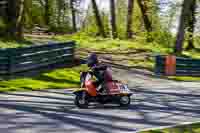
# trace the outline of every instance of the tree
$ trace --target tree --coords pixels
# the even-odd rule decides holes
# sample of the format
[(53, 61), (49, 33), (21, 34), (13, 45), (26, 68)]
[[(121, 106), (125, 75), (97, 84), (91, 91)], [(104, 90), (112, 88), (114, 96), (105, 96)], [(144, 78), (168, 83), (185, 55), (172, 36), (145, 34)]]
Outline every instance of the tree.
[(196, 0), (191, 0), (192, 2), (190, 9), (190, 12), (188, 28), (189, 35), (188, 44), (186, 48), (186, 50), (190, 50), (194, 48), (195, 48), (193, 40), (193, 37), (195, 25), (196, 20), (195, 16), (196, 6)]
[(92, 0), (92, 3), (93, 11), (95, 15), (96, 22), (98, 27), (99, 32), (103, 37), (107, 37), (106, 36), (103, 23), (101, 19), (101, 18), (97, 5), (96, 0)]
[(5, 17), (6, 16), (5, 9), (7, 2), (7, 0), (3, 0), (5, 1), (0, 1), (0, 17)]
[(22, 39), (23, 37), (23, 31), (24, 15), (24, 0), (15, 0), (15, 2), (12, 1), (14, 0), (8, 0), (8, 5), (6, 10), (7, 16), (6, 20), (7, 22), (7, 33), (9, 37), (16, 39)]
[[(121, 0), (117, 0), (116, 3), (116, 13), (117, 19), (116, 17), (117, 24), (117, 28), (118, 38), (123, 38), (123, 39), (127, 37), (127, 14), (128, 10), (127, 5), (128, 5), (128, 1)], [(107, 23), (109, 23), (108, 28), (109, 26), (109, 31), (111, 31), (111, 28), (110, 21)]]
[(45, 24), (48, 25), (50, 24), (51, 10), (51, 0), (45, 0), (44, 7), (45, 11), (44, 9), (44, 16)]
[(21, 38), (22, 40), (23, 36), (24, 23), (25, 19), (24, 17), (25, 11), (25, 7), (24, 9), (25, 5), (25, 0), (19, 0), (18, 3), (19, 1), (18, 6), (18, 10), (17, 8), (18, 12), (17, 17), (16, 28), (17, 32), (16, 30), (16, 36), (17, 38)]
[(179, 54), (181, 54), (183, 49), (183, 43), (185, 35), (185, 30), (187, 26), (189, 18), (191, 17), (189, 17), (190, 13), (190, 9), (193, 3), (193, 1), (191, 0), (184, 0), (183, 2), (181, 14), (179, 25), (178, 31), (177, 35), (176, 40), (174, 51), (174, 53)]
[(115, 7), (115, 0), (110, 0), (110, 10), (111, 14), (110, 12), (111, 16), (111, 24), (112, 30), (111, 33), (112, 31), (112, 36), (113, 38), (117, 38), (118, 37), (117, 32), (116, 20)]
[(8, 36), (12, 37), (11, 38), (15, 36), (16, 29), (14, 28), (16, 28), (15, 25), (17, 20), (16, 16), (17, 17), (16, 13), (17, 9), (17, 1), (13, 2), (12, 0), (8, 0), (6, 11), (6, 17), (7, 15), (6, 19), (7, 27), (7, 32)]
[(58, 7), (57, 12), (57, 16), (58, 16), (57, 20), (57, 24), (60, 25), (61, 23), (62, 9), (63, 3), (64, 5), (63, 0), (57, 0), (57, 9)]
[(128, 6), (127, 21), (127, 38), (132, 38), (133, 31), (132, 31), (133, 17), (132, 19), (133, 15), (133, 10), (134, 4), (134, 0), (128, 0)]
[(152, 32), (152, 31), (153, 27), (152, 29), (152, 24), (150, 19), (148, 15), (148, 10), (149, 12), (148, 5), (149, 3), (150, 5), (150, 0), (137, 0), (139, 6), (142, 14), (143, 22), (144, 20), (145, 29), (146, 29), (148, 33)]
[(76, 32), (77, 31), (76, 18), (76, 11), (74, 6), (75, 0), (70, 0), (70, 5), (72, 17), (72, 21), (73, 31)]

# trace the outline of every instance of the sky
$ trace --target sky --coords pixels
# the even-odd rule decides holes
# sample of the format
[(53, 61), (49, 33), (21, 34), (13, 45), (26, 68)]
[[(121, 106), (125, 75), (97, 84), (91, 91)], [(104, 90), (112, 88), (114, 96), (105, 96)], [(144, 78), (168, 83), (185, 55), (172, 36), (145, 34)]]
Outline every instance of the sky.
[[(106, 9), (104, 10), (109, 10), (109, 0), (96, 0), (97, 4), (98, 4), (98, 8), (101, 10)], [(91, 1), (92, 0), (82, 0), (84, 4), (81, 6), (85, 9), (87, 9)]]
[[(170, 29), (170, 31), (174, 34), (176, 34), (178, 28), (180, 15), (181, 13), (181, 9), (180, 7), (176, 7), (177, 9), (177, 11), (176, 11), (172, 21), (172, 25)], [(109, 11), (109, 0), (96, 0), (96, 1), (98, 5), (98, 7), (100, 10)], [(167, 4), (161, 4), (160, 7), (162, 9), (163, 15), (162, 13), (163, 17), (167, 17), (166, 15), (170, 14), (169, 13), (169, 7), (171, 7)], [(173, 3), (177, 3), (177, 2), (181, 4), (184, 1), (182, 0), (157, 0), (157, 2), (168, 3), (168, 2)], [(82, 5), (82, 9), (85, 10), (87, 10), (88, 7), (91, 1), (92, 0), (82, 0), (84, 4)], [(164, 21), (162, 22), (166, 21), (165, 22), (167, 21), (165, 20), (161, 18), (161, 22)], [(166, 20), (168, 21), (170, 20)]]

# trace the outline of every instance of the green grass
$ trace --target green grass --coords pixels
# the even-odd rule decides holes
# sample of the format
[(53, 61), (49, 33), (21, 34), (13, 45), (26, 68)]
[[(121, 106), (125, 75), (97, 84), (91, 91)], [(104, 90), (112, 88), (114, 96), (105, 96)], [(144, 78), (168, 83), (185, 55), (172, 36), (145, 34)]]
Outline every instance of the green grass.
[[(95, 37), (90, 37), (84, 34), (85, 33), (79, 33), (81, 34), (69, 35), (61, 35), (55, 36), (51, 39), (58, 41), (66, 41), (73, 40), (77, 42), (77, 48), (85, 48), (96, 51), (117, 52), (115, 51), (128, 52), (134, 50), (142, 51), (147, 52), (151, 52), (154, 54), (169, 54), (173, 52), (173, 46), (166, 46), (158, 43), (154, 41), (155, 42), (146, 42), (146, 40), (139, 38), (139, 37), (132, 40), (121, 40), (117, 39), (113, 40), (108, 38), (108, 39), (103, 38), (99, 37), (93, 38)], [(200, 54), (198, 50), (193, 50), (189, 51), (183, 51), (183, 56), (185, 56), (193, 58), (200, 58)]]
[(29, 46), (34, 44), (30, 41), (29, 40), (17, 41), (4, 39), (0, 39), (0, 46), (1, 50), (3, 48), (13, 48), (24, 47)]
[(56, 36), (52, 38), (55, 40), (60, 41), (75, 40), (78, 44), (77, 48), (87, 48), (92, 50), (96, 50), (103, 51), (101, 50), (108, 51), (114, 51), (118, 50), (123, 51), (140, 50), (157, 53), (163, 53), (163, 54), (167, 53), (172, 52), (172, 49), (163, 46), (159, 44), (154, 42), (148, 43), (145, 40), (137, 38), (134, 40), (120, 40), (118, 39), (114, 40), (110, 39), (106, 39), (99, 37), (94, 38), (92, 37), (88, 37), (87, 35), (77, 34), (76, 35), (72, 35)]
[[(136, 38), (133, 40), (117, 40), (119, 39), (114, 40), (108, 39), (104, 39), (100, 37), (92, 38), (94, 37), (88, 37), (88, 36), (81, 33), (79, 34), (73, 35), (55, 36), (53, 39), (60, 41), (74, 40), (78, 43), (77, 48), (82, 48), (90, 50), (88, 51), (101, 52), (109, 52), (114, 53), (118, 52), (120, 54), (118, 55), (113, 55), (117, 58), (121, 58), (121, 57), (120, 53), (127, 52), (133, 52), (133, 51), (137, 53), (148, 53), (153, 56), (147, 58), (140, 55), (138, 56), (142, 57), (138, 59), (136, 56), (133, 56), (127, 55), (127, 57), (123, 58), (123, 60), (127, 60), (127, 62), (121, 64), (126, 64), (131, 67), (141, 68), (143, 69), (144, 68), (150, 70), (154, 70), (154, 60), (153, 55), (160, 54), (169, 54), (173, 52), (173, 47), (165, 46), (161, 44), (154, 42), (149, 43), (144, 40), (140, 38)], [(174, 76), (172, 77), (167, 77), (170, 79), (178, 81), (200, 81), (200, 77), (184, 76)], [(200, 59), (200, 54), (198, 50), (192, 50), (190, 51), (185, 51), (183, 52), (183, 56), (187, 56), (187, 57)]]
[[(120, 40), (118, 39), (114, 40), (110, 39), (106, 39), (99, 37), (94, 38), (92, 37), (88, 37), (87, 35), (81, 34), (75, 34), (77, 35), (73, 35), (55, 36), (53, 39), (57, 41), (63, 41), (72, 40), (76, 41), (78, 45), (77, 46), (78, 49), (86, 49), (91, 52), (94, 51), (92, 52), (109, 53), (113, 53), (113, 54), (109, 55), (115, 58), (121, 58), (122, 55), (119, 53), (129, 53), (133, 52), (137, 54), (144, 53), (151, 53), (151, 55), (156, 54), (166, 54), (172, 52), (172, 49), (163, 46), (154, 42), (148, 43), (146, 41), (139, 38), (137, 38), (134, 40)], [(126, 57), (122, 59), (128, 61), (124, 63), (125, 65), (132, 67), (145, 68), (153, 71), (154, 63), (153, 57), (147, 59), (146, 57), (139, 56), (142, 58), (138, 59), (134, 58), (129, 58), (130, 55), (126, 55)], [(83, 57), (85, 56), (79, 55)], [(85, 57), (87, 55), (86, 53)], [(117, 54), (118, 52), (118, 56)]]
[[(200, 123), (194, 123), (196, 124), (192, 124), (188, 126), (189, 125), (180, 126), (172, 128), (168, 128), (160, 130), (153, 130), (141, 132), (139, 133), (192, 133), (190, 132), (188, 127), (190, 126), (191, 130), (192, 128), (193, 133), (199, 133), (200, 131)], [(172, 131), (174, 132), (169, 132)]]
[[(134, 40), (120, 40), (104, 39), (99, 37), (93, 38), (83, 34), (77, 34), (75, 35), (71, 35), (53, 36), (52, 40), (60, 41), (64, 41), (75, 40), (77, 43), (77, 49), (86, 49), (90, 51), (107, 53), (108, 51), (113, 54), (109, 55), (116, 59), (121, 59), (115, 63), (117, 63), (129, 66), (134, 67), (145, 69), (153, 70), (154, 66), (154, 62), (153, 57), (146, 56), (142, 56), (142, 54), (148, 54), (152, 55), (157, 54), (168, 54), (172, 52), (172, 48), (167, 47), (162, 45), (155, 42), (147, 43), (146, 41), (139, 38), (135, 38)], [(17, 91), (32, 90), (47, 89), (58, 88), (58, 89), (78, 87), (79, 85), (79, 72), (88, 68), (85, 66), (80, 66), (76, 67), (63, 69), (58, 69), (50, 72), (44, 73), (34, 77), (22, 77), (24, 78), (19, 77), (16, 79), (4, 81), (0, 81), (0, 91)], [(22, 42), (8, 41), (0, 39), (0, 48), (8, 48), (23, 47), (33, 45), (28, 37), (27, 40)], [(174, 76), (168, 78), (179, 81), (199, 81), (200, 77), (192, 77)], [(193, 58), (200, 58), (199, 51), (194, 50), (187, 52), (183, 51), (185, 55)], [(131, 53), (124, 55), (120, 53)], [(87, 55), (83, 55), (84, 57)]]
[(200, 81), (200, 77), (184, 76), (169, 76), (168, 78), (173, 80), (180, 81), (188, 81), (189, 83), (189, 81), (193, 82), (196, 81)]
[(18, 78), (10, 80), (5, 81), (0, 81), (0, 92), (13, 91), (35, 90), (46, 89), (57, 89), (70, 88), (74, 88), (79, 87), (80, 82), (79, 80), (80, 72), (87, 69), (88, 68), (84, 65), (80, 66), (79, 66), (71, 68), (58, 69), (51, 72), (44, 73), (37, 76), (31, 78), (29, 77)]

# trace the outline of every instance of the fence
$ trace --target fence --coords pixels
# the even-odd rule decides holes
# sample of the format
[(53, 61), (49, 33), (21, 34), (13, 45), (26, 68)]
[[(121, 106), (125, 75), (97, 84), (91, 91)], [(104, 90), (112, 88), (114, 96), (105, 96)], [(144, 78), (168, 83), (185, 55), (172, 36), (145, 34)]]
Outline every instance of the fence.
[(72, 62), (74, 58), (74, 54), (75, 42), (74, 42), (70, 41), (72, 42), (61, 43), (57, 43), (44, 45), (28, 47), (21, 48), (1, 49), (0, 52), (0, 74), (10, 74), (27, 70), (34, 69), (51, 64), (53, 64), (61, 62), (65, 62), (72, 63)]
[[(174, 69), (175, 69), (174, 75), (185, 76), (200, 76), (200, 59), (195, 59), (179, 57), (175, 57)], [(167, 63), (166, 59), (167, 61), (167, 56), (162, 56), (158, 55), (160, 56), (156, 56), (155, 67), (155, 73), (158, 75), (167, 75), (167, 73), (165, 72), (169, 71), (165, 69), (170, 68), (166, 66), (169, 65), (173, 65), (171, 64), (167, 64), (166, 61)]]

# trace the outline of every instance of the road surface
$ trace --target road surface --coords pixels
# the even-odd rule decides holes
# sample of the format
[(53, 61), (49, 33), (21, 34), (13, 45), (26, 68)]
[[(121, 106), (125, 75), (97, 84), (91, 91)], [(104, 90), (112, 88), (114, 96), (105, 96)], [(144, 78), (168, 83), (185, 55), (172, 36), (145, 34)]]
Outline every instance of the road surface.
[(132, 105), (128, 108), (120, 108), (116, 105), (98, 105), (100, 104), (93, 105), (88, 109), (79, 109), (74, 106), (73, 101), (74, 97), (72, 94), (70, 89), (56, 90), (54, 89), (50, 90), (27, 92), (0, 93), (0, 132), (5, 133), (80, 133), (133, 133), (148, 128), (173, 125), (185, 122), (200, 121), (200, 83), (190, 82), (177, 82), (164, 79), (159, 79), (152, 76), (151, 73), (134, 69), (127, 70), (115, 69), (115, 77), (122, 79), (129, 84), (129, 86), (134, 92), (132, 99)]

